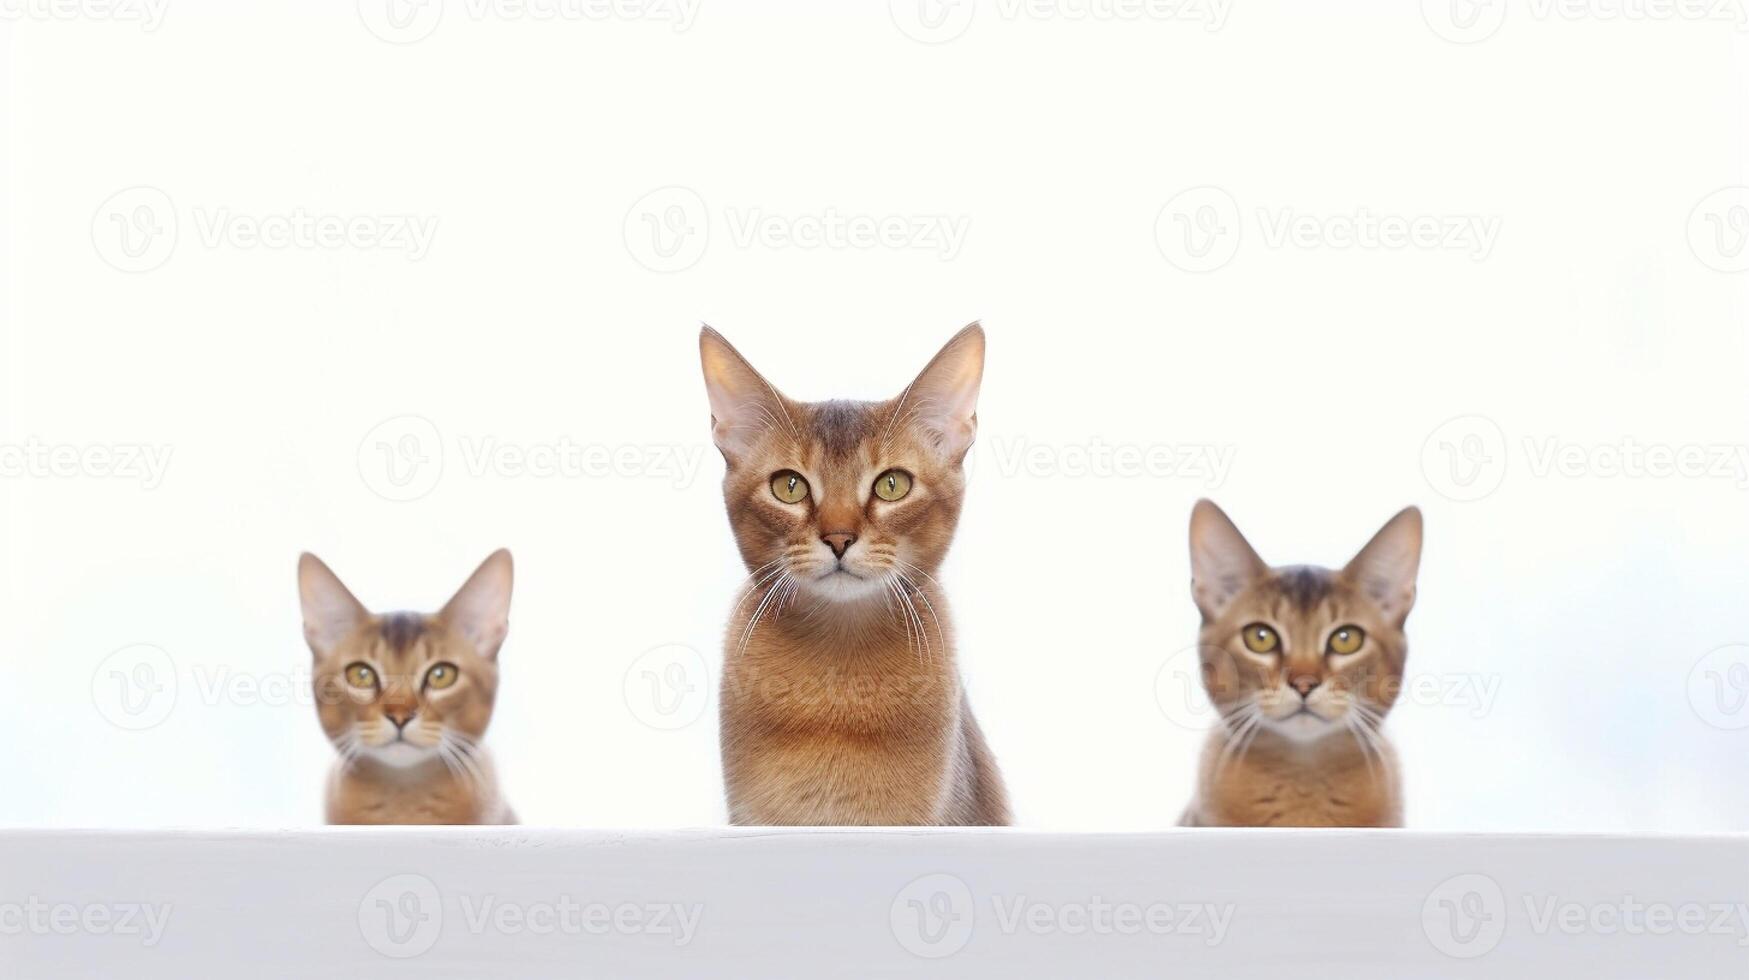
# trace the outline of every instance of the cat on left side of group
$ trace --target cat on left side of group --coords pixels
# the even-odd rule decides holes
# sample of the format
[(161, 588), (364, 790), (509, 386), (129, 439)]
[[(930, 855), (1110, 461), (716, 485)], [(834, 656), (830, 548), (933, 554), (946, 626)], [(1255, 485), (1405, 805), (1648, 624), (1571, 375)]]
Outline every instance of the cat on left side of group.
[(314, 656), (313, 676), (319, 722), (339, 753), (326, 788), (326, 818), (329, 824), (512, 824), (518, 821), (499, 790), (495, 768), (481, 741), (491, 718), (498, 684), (497, 655), (507, 633), (513, 569), (510, 553), (502, 549), (489, 556), (439, 613), (371, 613), (321, 560), (306, 552), (299, 560), (298, 577), (305, 636)]

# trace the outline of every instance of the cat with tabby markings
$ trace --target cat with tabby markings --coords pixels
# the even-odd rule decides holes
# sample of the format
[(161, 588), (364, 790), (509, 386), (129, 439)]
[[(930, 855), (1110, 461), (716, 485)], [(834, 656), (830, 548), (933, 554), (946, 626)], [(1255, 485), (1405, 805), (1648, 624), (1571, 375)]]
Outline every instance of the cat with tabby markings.
[(719, 334), (707, 327), (701, 333), (701, 355), (716, 444), (727, 462), (723, 490), (731, 527), (749, 578), (727, 628), (720, 706), (722, 757), (730, 820), (738, 825), (1003, 825), (1010, 821), (1004, 785), (960, 680), (946, 596), (935, 576), (952, 540), (965, 494), (964, 460), (973, 442), (986, 341), (976, 323), (957, 334), (899, 397), (879, 402), (800, 402), (782, 395)]
[(440, 612), (375, 614), (366, 609), (324, 563), (307, 552), (300, 558), (298, 576), (305, 635), (314, 657), (314, 681), (319, 722), (339, 753), (326, 788), (326, 817), (329, 824), (513, 824), (517, 820), (499, 790), (493, 761), (481, 742), (492, 715), (498, 683), (498, 654), (507, 632), (513, 565), (509, 552), (501, 550), (488, 557)]
[(1204, 686), (1221, 719), (1205, 743), (1194, 798), (1180, 823), (1193, 826), (1398, 827), (1403, 823), (1401, 781), (1396, 753), (1379, 729), (1402, 687), (1407, 650), (1405, 622), (1415, 600), (1422, 536), (1421, 512), (1411, 506), (1398, 514), (1342, 569), (1267, 566), (1219, 507), (1204, 499), (1195, 505), (1190, 524), (1193, 594), (1202, 616), (1199, 649)]

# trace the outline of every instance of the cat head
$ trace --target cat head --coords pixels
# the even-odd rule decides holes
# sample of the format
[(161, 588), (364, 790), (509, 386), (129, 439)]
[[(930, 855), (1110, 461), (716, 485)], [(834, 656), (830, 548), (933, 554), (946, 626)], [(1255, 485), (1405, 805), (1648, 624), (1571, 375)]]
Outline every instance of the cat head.
[(346, 758), (363, 757), (394, 767), (409, 767), (434, 759), (461, 765), (459, 757), (476, 747), (490, 722), (498, 681), (497, 653), (507, 633), (513, 564), (508, 550), (489, 556), (440, 612), (373, 614), (364, 607), (321, 560), (306, 552), (299, 561), (298, 576), (305, 635), (313, 655), (318, 714), (325, 732)]
[(1229, 725), (1256, 724), (1296, 742), (1308, 743), (1361, 724), (1376, 728), (1394, 703), (1402, 685), (1407, 646), (1404, 625), (1416, 596), (1416, 579), (1422, 540), (1422, 517), (1410, 506), (1392, 518), (1344, 568), (1337, 570), (1306, 566), (1272, 568), (1264, 563), (1228, 517), (1209, 500), (1198, 501), (1189, 522), (1194, 598), (1202, 614), (1200, 645), (1204, 686)]
[(951, 542), (963, 501), (965, 482), (963, 463), (973, 441), (985, 346), (983, 330), (975, 323), (956, 334), (899, 396), (882, 402), (831, 401), (807, 404), (785, 397), (719, 334), (706, 326), (701, 335), (701, 353), (715, 442), (726, 460), (725, 501), (739, 550), (756, 583), (781, 582), (801, 593), (835, 602), (885, 601), (895, 588), (916, 586), (937, 570)]

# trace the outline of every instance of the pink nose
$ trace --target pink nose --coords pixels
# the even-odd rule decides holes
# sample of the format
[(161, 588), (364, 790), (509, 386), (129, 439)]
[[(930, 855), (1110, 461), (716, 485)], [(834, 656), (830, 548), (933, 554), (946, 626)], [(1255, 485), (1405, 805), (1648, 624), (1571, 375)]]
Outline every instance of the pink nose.
[(1307, 696), (1322, 683), (1320, 679), (1309, 675), (1302, 675), (1292, 679), (1291, 684), (1300, 694), (1303, 698)]
[(855, 534), (844, 532), (825, 533), (820, 537), (832, 550), (836, 557), (841, 558), (856, 539)]

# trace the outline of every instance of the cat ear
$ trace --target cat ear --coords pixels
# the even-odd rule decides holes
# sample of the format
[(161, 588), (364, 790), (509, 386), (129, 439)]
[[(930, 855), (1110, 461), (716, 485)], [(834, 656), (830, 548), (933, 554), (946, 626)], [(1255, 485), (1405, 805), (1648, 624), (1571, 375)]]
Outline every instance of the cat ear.
[(961, 461), (970, 449), (976, 433), (976, 409), (984, 363), (985, 336), (980, 324), (973, 323), (959, 332), (945, 345), (900, 398), (896, 411), (910, 418), (932, 436), (944, 456), (955, 462)]
[(438, 619), (468, 638), (482, 657), (495, 658), (507, 634), (513, 579), (513, 563), (509, 550), (500, 549), (488, 557), (438, 614)]
[(314, 655), (325, 656), (368, 620), (371, 614), (352, 594), (328, 566), (313, 554), (305, 553), (299, 558), (298, 581), (305, 637)]
[(1382, 611), (1400, 624), (1412, 608), (1416, 595), (1416, 581), (1423, 537), (1423, 520), (1418, 508), (1411, 506), (1396, 514), (1345, 567), (1342, 573), (1380, 606)]
[(1210, 500), (1201, 499), (1193, 507), (1189, 533), (1193, 596), (1206, 621), (1216, 619), (1227, 605), (1252, 583), (1267, 573), (1268, 567), (1224, 512)]
[(712, 415), (714, 442), (726, 457), (732, 458), (745, 452), (769, 426), (788, 423), (789, 417), (782, 397), (723, 336), (708, 326), (701, 329), (700, 350), (704, 377)]

